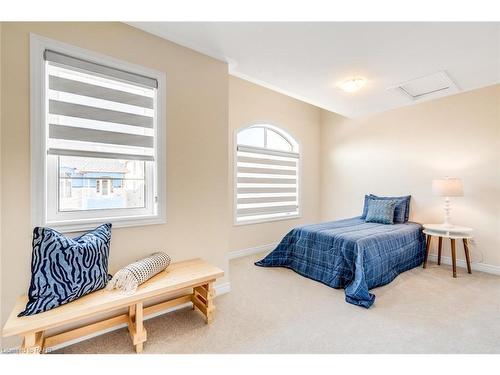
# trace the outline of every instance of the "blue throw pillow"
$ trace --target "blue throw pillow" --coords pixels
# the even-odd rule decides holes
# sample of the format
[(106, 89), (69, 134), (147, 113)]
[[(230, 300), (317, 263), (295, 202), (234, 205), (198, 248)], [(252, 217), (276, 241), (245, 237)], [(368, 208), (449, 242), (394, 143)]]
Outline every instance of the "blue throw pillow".
[(398, 201), (392, 200), (381, 200), (371, 199), (368, 206), (368, 210), (365, 221), (368, 222), (372, 222), (384, 224), (394, 224), (394, 211)]
[(407, 222), (409, 218), (410, 206), (411, 195), (406, 196), (394, 197), (381, 197), (371, 194), (369, 195), (365, 195), (365, 198), (363, 212), (361, 218), (365, 220), (368, 209), (369, 202), (373, 199), (384, 200), (393, 200), (397, 202), (396, 204), (394, 216), (394, 223), (403, 223)]
[(73, 239), (69, 238), (58, 232), (49, 228), (36, 227), (33, 232), (31, 272), (32, 276), (28, 294), (29, 300), (24, 311), (17, 316), (31, 315), (46, 311), (72, 301), (84, 295), (105, 287), (110, 277), (108, 273), (108, 261), (111, 236), (111, 223), (100, 225), (92, 231)]
[(368, 211), (369, 202), (370, 202), (372, 194), (368, 195), (365, 194), (364, 199), (363, 211), (361, 217), (361, 219), (365, 219)]

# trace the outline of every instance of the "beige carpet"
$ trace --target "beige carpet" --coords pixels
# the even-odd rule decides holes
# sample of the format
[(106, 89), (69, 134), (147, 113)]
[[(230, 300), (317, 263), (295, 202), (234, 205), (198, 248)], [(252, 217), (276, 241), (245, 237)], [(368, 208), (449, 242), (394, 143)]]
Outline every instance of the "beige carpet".
[[(374, 306), (368, 310), (345, 303), (343, 290), (336, 290), (298, 275), (290, 270), (279, 268), (262, 268), (252, 265), (261, 255), (242, 258), (232, 261), (230, 265), (231, 292), (216, 299), (217, 310), (214, 323), (208, 327), (196, 311), (184, 309), (146, 321), (148, 339), (144, 347), (144, 353), (500, 353), (500, 277), (478, 272), (469, 275), (460, 267), (457, 280), (452, 278), (450, 267), (431, 263), (428, 269), (416, 268), (401, 275), (390, 284), (373, 290), (377, 298)], [(57, 353), (134, 353), (127, 330), (121, 329), (60, 350)]]

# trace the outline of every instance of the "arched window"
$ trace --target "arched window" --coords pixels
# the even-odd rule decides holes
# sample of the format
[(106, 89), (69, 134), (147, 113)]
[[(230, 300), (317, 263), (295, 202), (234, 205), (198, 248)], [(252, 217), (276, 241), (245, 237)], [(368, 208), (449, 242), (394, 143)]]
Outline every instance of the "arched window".
[(236, 173), (235, 190), (235, 224), (241, 224), (284, 219), (299, 216), (299, 146), (293, 137), (283, 130), (275, 126), (266, 124), (257, 124), (239, 130), (236, 136), (235, 169)]

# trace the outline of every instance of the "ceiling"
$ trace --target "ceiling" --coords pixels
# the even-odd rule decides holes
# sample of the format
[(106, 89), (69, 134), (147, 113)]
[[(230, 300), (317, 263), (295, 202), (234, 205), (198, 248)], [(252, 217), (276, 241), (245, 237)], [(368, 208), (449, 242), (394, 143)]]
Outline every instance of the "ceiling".
[[(416, 101), (389, 88), (407, 81), (442, 71), (446, 72), (460, 92), (494, 84), (500, 82), (500, 23), (382, 23), (330, 22), (324, 23), (302, 22), (228, 22), (131, 22), (133, 26), (218, 59), (228, 62), (230, 74), (243, 78), (347, 117), (359, 117), (456, 93), (458, 90), (444, 90)], [(345, 93), (337, 85), (352, 76), (364, 76), (368, 83), (356, 93)]]

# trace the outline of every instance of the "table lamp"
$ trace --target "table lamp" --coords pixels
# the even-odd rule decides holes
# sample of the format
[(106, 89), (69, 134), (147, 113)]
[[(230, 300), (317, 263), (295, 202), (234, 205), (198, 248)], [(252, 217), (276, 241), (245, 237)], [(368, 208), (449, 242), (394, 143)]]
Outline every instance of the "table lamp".
[(463, 185), (461, 179), (449, 177), (447, 177), (440, 179), (436, 179), (432, 181), (432, 185), (433, 195), (445, 197), (445, 204), (444, 209), (445, 213), (444, 218), (443, 227), (449, 228), (454, 227), (450, 220), (450, 214), (451, 210), (450, 197), (463, 196)]

